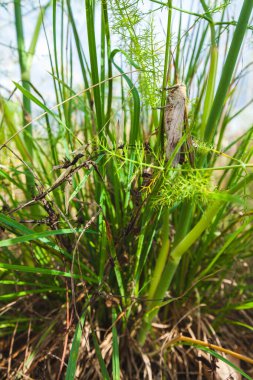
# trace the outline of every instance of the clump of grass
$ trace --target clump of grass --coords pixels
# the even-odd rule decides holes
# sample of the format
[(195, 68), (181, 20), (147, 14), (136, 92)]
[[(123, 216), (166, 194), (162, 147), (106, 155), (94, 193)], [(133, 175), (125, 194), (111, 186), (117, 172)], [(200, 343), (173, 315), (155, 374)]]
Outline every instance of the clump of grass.
[[(241, 351), (248, 353), (252, 288), (249, 270), (252, 259), (252, 148), (251, 143), (253, 127), (225, 146), (224, 135), (234, 114), (232, 105), (235, 98), (234, 84), (246, 74), (239, 72), (240, 49), (248, 29), (253, 5), (251, 1), (244, 0), (238, 21), (230, 20), (228, 1), (214, 3), (201, 0), (196, 9), (177, 7), (173, 1), (153, 1), (153, 8), (146, 12), (139, 1), (85, 1), (84, 23), (86, 39), (76, 20), (75, 3), (68, 0), (48, 4), (38, 16), (34, 45), (37, 40), (45, 12), (52, 18), (53, 32), (52, 41), (46, 28), (42, 29), (47, 40), (55, 102), (50, 106), (46, 93), (41, 93), (32, 77), (14, 83), (16, 91), (8, 98), (1, 96), (1, 118), (0, 151), (4, 153), (0, 168), (2, 184), (0, 222), (0, 299), (3, 304), (0, 310), (0, 327), (3, 351), (1, 374), (3, 378), (38, 377), (75, 379), (144, 378), (147, 373), (172, 379), (180, 372), (187, 374), (192, 367), (198, 370), (196, 349), (185, 350), (183, 344), (190, 344), (219, 358), (224, 346), (235, 352), (234, 343), (242, 342)], [(165, 87), (182, 82), (186, 85), (190, 118), (185, 117), (186, 131), (176, 148), (177, 154), (183, 143), (195, 157), (194, 163), (186, 162), (175, 167), (164, 155), (164, 111), (166, 104)], [(167, 16), (165, 37), (157, 36), (156, 25), (160, 10)], [(17, 32), (23, 20), (21, 1), (15, 4)], [(83, 82), (79, 93), (73, 84), (78, 64)], [(22, 107), (14, 107), (17, 91), (23, 95)], [(24, 35), (18, 31), (18, 46), (20, 59)], [(206, 347), (206, 336), (213, 336), (217, 344)], [(41, 110), (41, 115), (34, 117), (32, 104)], [(33, 194), (27, 186), (28, 173), (33, 184)], [(24, 113), (29, 113), (29, 123), (21, 123)], [(225, 62), (221, 75), (218, 69), (221, 58)], [(101, 21), (100, 34), (96, 33), (95, 23)], [(227, 39), (225, 46), (220, 42), (222, 33)], [(249, 378), (243, 369), (236, 368), (244, 377)], [(222, 167), (218, 164), (221, 155), (224, 162)], [(26, 129), (30, 135), (29, 140), (24, 137)], [(224, 342), (217, 341), (220, 332)]]

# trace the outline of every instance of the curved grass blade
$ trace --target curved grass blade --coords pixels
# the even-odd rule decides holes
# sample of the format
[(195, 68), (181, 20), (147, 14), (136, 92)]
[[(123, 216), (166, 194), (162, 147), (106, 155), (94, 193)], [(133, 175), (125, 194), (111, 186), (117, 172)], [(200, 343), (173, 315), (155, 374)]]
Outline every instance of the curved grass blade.
[(244, 37), (253, 7), (253, 1), (244, 0), (239, 18), (233, 37), (230, 47), (223, 69), (221, 77), (219, 84), (209, 116), (205, 130), (205, 141), (212, 141), (214, 135), (217, 127), (217, 123), (221, 114), (224, 104), (225, 99), (231, 82), (232, 77), (238, 58), (240, 50)]
[(81, 341), (82, 333), (82, 329), (84, 325), (86, 313), (86, 309), (82, 315), (80, 319), (76, 329), (75, 332), (71, 348), (69, 358), (66, 375), (65, 380), (73, 380), (75, 379), (75, 375), (78, 357), (78, 354)]
[(103, 379), (108, 380), (110, 380), (110, 377), (106, 367), (106, 365), (102, 356), (101, 352), (97, 339), (96, 335), (93, 329), (92, 332), (92, 336), (95, 349), (97, 358), (99, 362), (101, 371), (102, 373)]
[(128, 56), (125, 52), (119, 49), (114, 49), (111, 53), (110, 58), (117, 69), (122, 75), (123, 77), (126, 81), (129, 87), (132, 94), (134, 103), (133, 116), (130, 134), (129, 144), (135, 144), (137, 139), (138, 139), (139, 132), (140, 106), (140, 99), (139, 94), (136, 87), (131, 80), (117, 64), (115, 63), (114, 58), (117, 53), (120, 52), (126, 56), (126, 57), (131, 63), (135, 68), (140, 69)]
[[(66, 229), (52, 230), (40, 232), (30, 233), (26, 235), (21, 236), (0, 241), (0, 247), (4, 247), (26, 242), (39, 239), (50, 236), (52, 236), (70, 234), (81, 232), (83, 232), (83, 228), (81, 228), (76, 230), (70, 229)], [(91, 232), (91, 230), (87, 230), (84, 232)]]
[(67, 291), (63, 288), (56, 287), (52, 287), (50, 288), (34, 289), (12, 293), (4, 294), (5, 295), (0, 295), (0, 301), (8, 301), (12, 299), (16, 299), (20, 297), (24, 297), (28, 295), (44, 293), (56, 291), (54, 292), (65, 292)]
[(24, 272), (45, 275), (60, 276), (79, 279), (83, 276), (77, 274), (73, 274), (69, 272), (65, 272), (57, 270), (47, 268), (43, 268), (33, 267), (21, 265), (16, 265), (4, 263), (0, 263), (0, 269), (4, 269), (9, 270)]
[[(8, 228), (11, 232), (16, 234), (20, 233), (26, 235), (30, 236), (33, 231), (32, 231), (28, 228), (22, 224), (11, 218), (5, 215), (0, 213), (0, 223), (4, 228)], [(49, 250), (54, 250), (61, 253), (61, 254), (70, 259), (72, 259), (72, 255), (65, 250), (61, 247), (56, 244), (45, 237), (39, 237), (39, 242), (43, 243), (43, 248), (47, 248)], [(87, 266), (84, 263), (80, 262), (80, 266), (88, 273), (92, 276), (92, 280), (91, 278), (90, 281), (95, 282), (97, 282), (97, 278), (93, 271)], [(89, 278), (85, 276), (84, 276), (82, 277), (88, 280)], [(80, 233), (84, 230), (82, 229), (79, 231)]]
[(194, 346), (200, 350), (207, 352), (211, 355), (222, 361), (228, 365), (242, 375), (245, 379), (252, 380), (253, 380), (253, 378), (246, 374), (242, 369), (238, 367), (233, 363), (216, 352), (208, 348), (201, 346), (197, 345), (199, 346)]
[(21, 91), (24, 96), (32, 101), (42, 109), (48, 114), (49, 114), (63, 127), (70, 133), (72, 137), (78, 141), (80, 143), (82, 143), (76, 135), (68, 127), (61, 119), (60, 117), (59, 117), (43, 103), (29, 91), (19, 84), (17, 82), (13, 81), (13, 82), (17, 88)]

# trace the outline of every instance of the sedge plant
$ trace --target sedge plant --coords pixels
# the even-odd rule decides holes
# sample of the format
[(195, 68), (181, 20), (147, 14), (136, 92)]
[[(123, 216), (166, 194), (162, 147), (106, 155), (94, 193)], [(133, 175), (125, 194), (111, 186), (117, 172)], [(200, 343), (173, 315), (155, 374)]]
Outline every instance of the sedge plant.
[[(81, 8), (72, 2), (54, 0), (41, 9), (29, 54), (24, 54), (25, 40), (23, 30), (22, 1), (15, 1), (13, 14), (17, 35), (21, 82), (13, 81), (13, 92), (0, 98), (1, 123), (0, 140), (1, 160), (0, 265), (0, 332), (3, 343), (2, 378), (36, 376), (43, 371), (45, 376), (57, 379), (132, 378), (143, 378), (146, 370), (172, 379), (175, 368), (186, 373), (179, 358), (185, 344), (193, 344), (195, 354), (188, 356), (189, 363), (198, 350), (222, 360), (248, 379), (247, 366), (240, 368), (221, 355), (227, 350), (206, 346), (205, 336), (222, 333), (229, 352), (234, 352), (235, 342), (228, 338), (228, 325), (243, 335), (242, 352), (246, 346), (247, 331), (253, 330), (246, 315), (252, 310), (251, 285), (249, 266), (252, 261), (252, 152), (253, 126), (242, 132), (240, 127), (235, 138), (225, 139), (232, 122), (253, 100), (248, 98), (245, 105), (235, 111), (234, 105), (251, 65), (240, 66), (245, 41), (251, 30), (253, 0), (242, 1), (238, 19), (230, 19), (230, 2), (201, 0), (193, 6), (171, 0), (165, 1), (152, 0), (143, 7), (139, 1), (102, 1), (86, 0)], [(165, 154), (166, 141), (164, 112), (168, 104), (165, 88), (184, 82), (187, 92), (185, 129), (169, 159)], [(39, 32), (45, 37), (51, 70), (47, 78), (53, 100), (40, 90), (30, 72)], [(156, 28), (161, 11), (167, 22), (162, 33)], [(171, 338), (165, 353), (156, 336)], [(188, 330), (182, 323), (190, 316), (197, 319)], [(178, 152), (182, 156), (179, 165), (172, 164)], [(156, 364), (177, 362), (174, 368)], [(252, 363), (246, 352), (239, 359)], [(49, 18), (52, 26), (52, 36), (46, 26)], [(23, 99), (20, 107), (16, 99), (17, 93)], [(31, 119), (23, 121), (23, 116), (28, 114)], [(76, 71), (80, 81), (76, 85)], [(32, 194), (29, 183), (34, 187)]]

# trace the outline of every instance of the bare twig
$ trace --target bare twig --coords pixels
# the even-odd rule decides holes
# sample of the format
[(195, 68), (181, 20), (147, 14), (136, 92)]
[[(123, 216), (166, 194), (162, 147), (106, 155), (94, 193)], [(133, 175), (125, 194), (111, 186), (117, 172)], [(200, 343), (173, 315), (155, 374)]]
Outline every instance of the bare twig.
[(84, 167), (88, 169), (90, 168), (91, 161), (85, 161), (85, 162), (81, 164), (74, 168), (70, 165), (56, 180), (47, 190), (43, 191), (37, 195), (31, 200), (25, 203), (20, 205), (14, 209), (7, 213), (9, 215), (22, 209), (28, 206), (31, 206), (35, 204), (39, 201), (46, 197), (48, 194), (57, 188), (63, 183), (69, 180), (72, 176), (74, 174), (82, 168)]

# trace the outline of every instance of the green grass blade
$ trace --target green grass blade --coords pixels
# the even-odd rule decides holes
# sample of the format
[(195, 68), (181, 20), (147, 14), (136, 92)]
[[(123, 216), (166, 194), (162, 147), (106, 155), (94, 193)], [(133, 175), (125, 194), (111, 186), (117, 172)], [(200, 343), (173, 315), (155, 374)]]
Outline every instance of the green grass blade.
[(82, 330), (84, 326), (86, 315), (86, 311), (84, 311), (80, 319), (76, 328), (73, 340), (71, 347), (68, 363), (65, 380), (74, 380), (76, 371), (78, 356), (80, 346), (82, 335)]
[[(15, 238), (12, 238), (0, 241), (0, 247), (5, 247), (10, 246), (16, 244), (27, 242), (43, 238), (50, 236), (62, 235), (69, 234), (74, 234), (79, 232), (83, 232), (82, 228), (74, 230), (72, 229), (63, 229), (46, 231), (38, 232), (34, 232), (27, 235), (20, 236)], [(85, 233), (87, 232), (91, 232), (91, 230), (86, 230)]]
[(49, 7), (51, 4), (51, 0), (45, 5), (46, 6), (41, 7), (39, 13), (35, 27), (33, 33), (32, 37), (28, 51), (27, 60), (27, 66), (29, 70), (31, 69), (32, 61), (33, 58), (35, 53), (37, 44), (39, 37), (44, 16), (46, 11)]
[(110, 380), (110, 377), (108, 372), (106, 366), (105, 362), (102, 356), (100, 348), (98, 342), (96, 334), (93, 329), (92, 331), (92, 336), (95, 349), (97, 358), (99, 362), (101, 371), (102, 373), (103, 379), (108, 380)]
[(245, 34), (252, 10), (253, 6), (253, 0), (244, 0), (244, 1), (239, 18), (236, 28), (234, 32), (233, 37), (227, 57), (222, 72), (221, 78), (219, 84), (208, 120), (205, 131), (205, 139), (208, 141), (212, 141), (214, 135), (217, 127), (217, 123), (220, 117), (224, 104), (225, 99), (230, 86), (233, 73), (236, 65), (240, 50)]
[(197, 349), (207, 352), (211, 355), (222, 361), (235, 370), (242, 375), (245, 379), (252, 380), (253, 380), (253, 378), (248, 375), (240, 368), (230, 361), (219, 354), (217, 352), (205, 347), (201, 346), (196, 346)]
[(34, 289), (22, 291), (18, 291), (14, 293), (10, 293), (2, 295), (0, 295), (0, 301), (7, 301), (18, 298), (23, 297), (34, 294), (40, 294), (54, 292), (63, 292), (67, 291), (63, 288), (55, 287), (52, 287), (48, 288)]
[(30, 266), (19, 265), (15, 265), (4, 263), (0, 263), (0, 269), (2, 269), (14, 271), (18, 271), (28, 273), (39, 274), (43, 275), (58, 276), (80, 279), (82, 276), (77, 274), (73, 274), (69, 272), (64, 272), (52, 269), (34, 267)]
[(18, 89), (22, 92), (24, 96), (31, 100), (42, 109), (47, 113), (49, 114), (62, 126), (71, 134), (73, 138), (77, 140), (81, 143), (82, 143), (68, 127), (62, 120), (60, 117), (59, 117), (43, 103), (37, 98), (29, 91), (24, 87), (23, 87), (16, 82), (13, 81), (13, 82)]
[(139, 128), (140, 110), (140, 97), (138, 91), (136, 87), (131, 80), (128, 75), (126, 75), (122, 69), (115, 63), (114, 58), (116, 54), (120, 52), (126, 56), (126, 57), (129, 61), (135, 68), (140, 69), (138, 65), (137, 66), (126, 53), (122, 50), (118, 49), (114, 49), (111, 53), (110, 58), (117, 69), (122, 75), (123, 77), (126, 81), (129, 87), (133, 97), (134, 105), (132, 116), (131, 130), (130, 133), (129, 144), (136, 144), (140, 132)]
[[(92, 82), (93, 85), (98, 84), (100, 80), (99, 79), (98, 62), (97, 53), (97, 49), (95, 36), (96, 36), (94, 25), (95, 11), (95, 0), (85, 0), (86, 10), (87, 28), (88, 40), (90, 59)], [(94, 89), (94, 96), (96, 111), (97, 125), (97, 129), (99, 133), (104, 126), (104, 116), (102, 108), (100, 89), (97, 85)]]
[(113, 372), (112, 374), (113, 380), (120, 380), (120, 367), (119, 356), (119, 352), (118, 335), (116, 325), (117, 318), (117, 314), (115, 308), (112, 308), (112, 322), (113, 326), (112, 328), (113, 340), (112, 344), (113, 348), (112, 362)]

